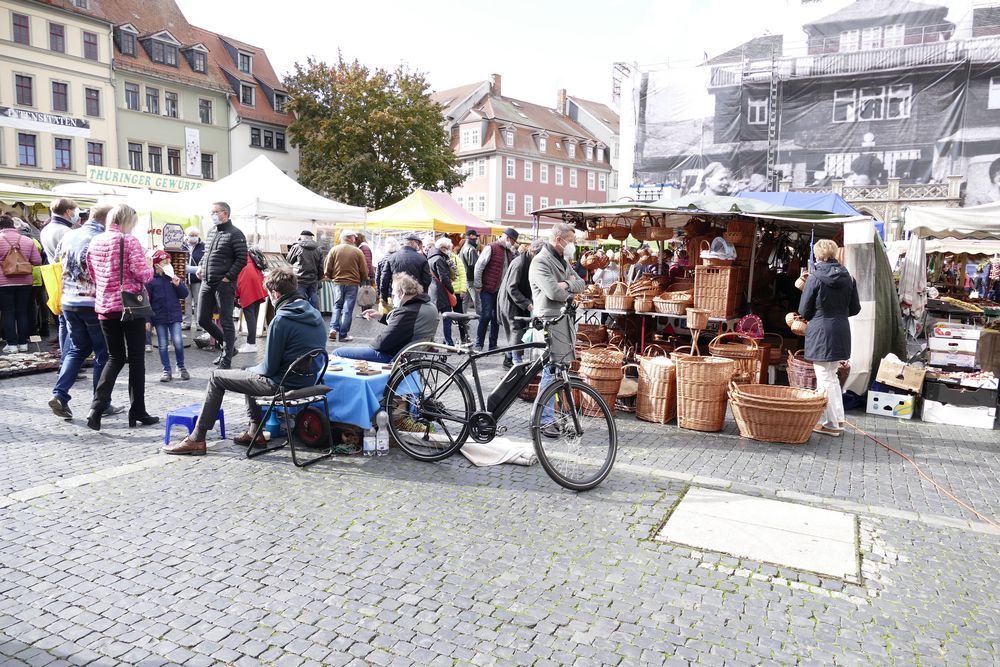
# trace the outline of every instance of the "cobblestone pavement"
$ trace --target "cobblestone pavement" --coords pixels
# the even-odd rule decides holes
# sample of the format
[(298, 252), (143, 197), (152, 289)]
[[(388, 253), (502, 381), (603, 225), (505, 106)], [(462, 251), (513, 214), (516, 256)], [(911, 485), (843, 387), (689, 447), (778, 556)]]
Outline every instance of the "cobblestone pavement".
[[(1000, 663), (999, 532), (989, 528), (939, 494), (897, 457), (858, 436), (814, 439), (802, 447), (767, 445), (740, 440), (732, 423), (722, 434), (702, 434), (620, 418), (620, 462), (603, 486), (582, 495), (561, 490), (537, 467), (472, 468), (461, 456), (439, 464), (419, 464), (396, 450), (383, 458), (341, 457), (302, 472), (292, 466), (286, 451), (248, 462), (230, 442), (218, 442), (204, 459), (175, 459), (158, 455), (163, 426), (128, 429), (123, 416), (109, 418), (99, 434), (82, 425), (89, 391), (82, 382), (71, 404), (78, 416), (71, 424), (53, 417), (46, 406), (54, 374), (0, 381), (0, 660), (3, 664), (198, 665), (704, 664), (709, 665), (808, 664), (990, 665)], [(691, 484), (853, 510), (859, 517), (861, 584), (655, 541), (651, 538)], [(926, 471), (995, 520), (1000, 514), (1000, 437), (994, 432), (881, 419), (857, 414), (848, 417), (915, 458)], [(211, 355), (191, 350), (192, 381), (159, 384), (157, 354), (147, 355), (149, 409), (155, 413), (201, 400)], [(523, 437), (529, 406), (523, 403), (507, 420), (511, 435)], [(226, 400), (230, 430), (241, 431), (239, 400)], [(360, 322), (353, 333), (363, 342), (372, 327)], [(496, 366), (486, 374), (489, 387), (501, 373)], [(114, 399), (125, 399), (124, 375)]]

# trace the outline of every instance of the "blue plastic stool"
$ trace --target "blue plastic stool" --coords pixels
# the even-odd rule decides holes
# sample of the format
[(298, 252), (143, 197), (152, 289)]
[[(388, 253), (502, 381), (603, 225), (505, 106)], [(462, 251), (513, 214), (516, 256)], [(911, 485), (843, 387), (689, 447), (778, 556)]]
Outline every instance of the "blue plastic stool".
[[(197, 419), (200, 415), (202, 406), (198, 404), (195, 404), (169, 411), (166, 416), (166, 423), (164, 441), (169, 446), (171, 430), (174, 425), (182, 425), (186, 427), (189, 435), (193, 432)], [(217, 416), (219, 432), (222, 439), (226, 437), (224, 413), (224, 409), (220, 408)]]

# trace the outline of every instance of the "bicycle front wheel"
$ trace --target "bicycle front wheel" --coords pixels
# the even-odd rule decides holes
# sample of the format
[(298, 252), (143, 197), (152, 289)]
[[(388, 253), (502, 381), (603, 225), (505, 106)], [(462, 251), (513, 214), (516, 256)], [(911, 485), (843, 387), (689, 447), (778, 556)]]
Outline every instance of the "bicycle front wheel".
[(551, 478), (563, 487), (578, 491), (589, 490), (600, 484), (610, 474), (617, 452), (617, 429), (611, 411), (599, 393), (587, 384), (572, 378), (568, 383), (557, 379), (542, 390), (536, 400), (531, 423), (532, 434), (536, 453), (544, 469)]
[(448, 365), (439, 361), (425, 358), (411, 360), (393, 372), (386, 387), (385, 402), (390, 433), (397, 444), (410, 456), (420, 461), (437, 461), (449, 457), (462, 447), (470, 434), (470, 420), (474, 410), (474, 400), (467, 380)]

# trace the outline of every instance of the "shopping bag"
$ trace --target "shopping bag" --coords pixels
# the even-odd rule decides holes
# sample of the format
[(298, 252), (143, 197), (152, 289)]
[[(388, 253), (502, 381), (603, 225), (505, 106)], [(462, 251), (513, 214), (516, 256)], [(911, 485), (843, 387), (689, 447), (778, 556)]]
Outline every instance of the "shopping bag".
[(39, 268), (43, 283), (48, 297), (46, 305), (54, 315), (60, 316), (62, 312), (61, 303), (61, 299), (62, 283), (61, 279), (62, 273), (62, 263), (58, 263), (41, 265)]
[(369, 285), (363, 285), (358, 289), (357, 304), (361, 309), (370, 309), (375, 305), (377, 298), (375, 289)]

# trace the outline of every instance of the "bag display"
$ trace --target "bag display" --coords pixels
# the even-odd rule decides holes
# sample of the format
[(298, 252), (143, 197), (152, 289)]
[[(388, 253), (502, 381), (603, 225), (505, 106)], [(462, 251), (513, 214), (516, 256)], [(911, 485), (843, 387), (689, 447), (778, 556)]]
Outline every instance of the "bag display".
[(357, 302), (358, 306), (363, 309), (368, 309), (373, 307), (377, 300), (377, 294), (375, 289), (370, 285), (363, 285), (358, 289)]
[(124, 235), (121, 235), (119, 244), (120, 252), (119, 256), (120, 260), (119, 283), (121, 300), (123, 308), (121, 321), (125, 322), (143, 319), (152, 319), (153, 312), (146, 289), (143, 286), (137, 294), (124, 289)]
[(3, 272), (5, 276), (12, 276), (31, 275), (33, 267), (21, 250), (17, 243), (11, 245), (2, 263)]

